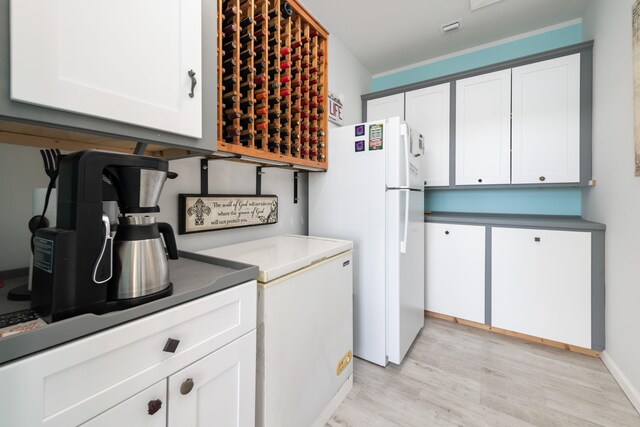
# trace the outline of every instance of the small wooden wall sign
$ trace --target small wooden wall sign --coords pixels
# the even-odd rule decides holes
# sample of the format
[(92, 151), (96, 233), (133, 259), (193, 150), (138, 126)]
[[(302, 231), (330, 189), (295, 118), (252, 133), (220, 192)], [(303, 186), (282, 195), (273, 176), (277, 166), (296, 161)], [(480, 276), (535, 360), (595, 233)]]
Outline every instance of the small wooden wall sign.
[(239, 195), (213, 195), (179, 194), (179, 234), (185, 234), (201, 232), (278, 223), (278, 198), (274, 195), (255, 196)]

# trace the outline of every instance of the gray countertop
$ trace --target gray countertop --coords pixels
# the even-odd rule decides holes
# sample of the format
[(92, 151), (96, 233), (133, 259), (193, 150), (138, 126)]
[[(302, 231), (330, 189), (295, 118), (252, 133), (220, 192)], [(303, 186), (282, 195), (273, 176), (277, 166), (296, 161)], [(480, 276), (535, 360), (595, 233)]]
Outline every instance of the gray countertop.
[[(0, 338), (0, 364), (95, 333), (126, 322), (229, 288), (256, 278), (258, 274), (258, 267), (246, 264), (180, 251), (180, 259), (170, 261), (170, 275), (174, 288), (172, 295), (139, 306), (100, 315), (84, 314), (50, 324), (34, 330)], [(8, 301), (6, 297), (10, 289), (26, 282), (26, 278), (5, 280), (5, 286), (0, 289), (0, 313), (6, 313), (29, 308), (29, 302), (18, 302)]]
[(527, 215), (509, 214), (456, 213), (448, 212), (433, 212), (424, 214), (424, 222), (463, 224), (530, 228), (553, 229), (584, 231), (604, 231), (606, 227), (604, 224), (587, 221), (578, 216)]

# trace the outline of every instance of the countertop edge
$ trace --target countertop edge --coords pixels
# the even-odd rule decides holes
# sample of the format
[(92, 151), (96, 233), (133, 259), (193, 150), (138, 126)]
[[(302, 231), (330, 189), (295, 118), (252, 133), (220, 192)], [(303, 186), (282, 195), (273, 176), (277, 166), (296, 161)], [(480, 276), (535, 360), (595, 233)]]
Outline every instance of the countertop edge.
[(599, 223), (585, 220), (578, 216), (525, 215), (509, 214), (484, 214), (462, 213), (433, 212), (424, 214), (424, 223), (445, 223), (475, 225), (515, 227), (568, 230), (587, 231), (606, 231), (606, 225)]

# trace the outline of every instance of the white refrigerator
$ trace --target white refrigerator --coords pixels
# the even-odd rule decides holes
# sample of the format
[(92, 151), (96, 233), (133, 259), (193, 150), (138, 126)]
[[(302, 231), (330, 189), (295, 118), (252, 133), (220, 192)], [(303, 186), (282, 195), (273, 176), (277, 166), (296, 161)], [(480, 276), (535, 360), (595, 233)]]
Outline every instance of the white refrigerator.
[(309, 234), (354, 241), (354, 355), (382, 366), (389, 362), (400, 364), (424, 324), (424, 205), (422, 167), (423, 145), (422, 136), (397, 117), (389, 119), (333, 129), (329, 131), (328, 172), (309, 174)]

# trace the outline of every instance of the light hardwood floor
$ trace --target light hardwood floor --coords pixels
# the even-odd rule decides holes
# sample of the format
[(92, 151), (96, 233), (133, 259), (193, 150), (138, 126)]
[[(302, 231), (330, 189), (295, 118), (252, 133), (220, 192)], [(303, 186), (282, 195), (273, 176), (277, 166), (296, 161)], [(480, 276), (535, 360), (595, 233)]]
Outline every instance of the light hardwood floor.
[(380, 426), (573, 426), (640, 426), (640, 416), (635, 410), (600, 359), (513, 338), (437, 319), (428, 318), (425, 327), (401, 365), (389, 365), (386, 369), (359, 359), (354, 359), (354, 388), (332, 417), (327, 426), (375, 427)]

